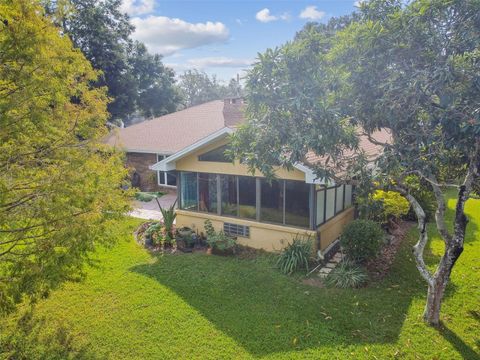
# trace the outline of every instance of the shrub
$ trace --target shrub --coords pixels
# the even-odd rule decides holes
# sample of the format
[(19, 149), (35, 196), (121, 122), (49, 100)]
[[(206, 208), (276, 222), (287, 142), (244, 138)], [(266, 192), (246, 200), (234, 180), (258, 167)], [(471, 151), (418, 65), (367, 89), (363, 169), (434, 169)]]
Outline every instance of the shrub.
[(290, 274), (295, 271), (304, 268), (308, 273), (308, 261), (310, 257), (312, 249), (312, 243), (310, 237), (306, 238), (298, 234), (297, 234), (291, 243), (286, 246), (281, 253), (277, 261), (277, 265), (281, 271), (285, 274)]
[(222, 231), (214, 233), (214, 234), (207, 237), (207, 244), (213, 249), (220, 250), (218, 251), (224, 252), (230, 250), (234, 248), (236, 244), (236, 240), (230, 236), (229, 236)]
[(368, 280), (368, 276), (364, 270), (353, 262), (348, 260), (344, 260), (338, 264), (327, 276), (325, 280), (325, 285), (340, 288), (356, 288), (361, 286), (365, 284)]
[(378, 252), (384, 236), (383, 230), (381, 229), (380, 225), (370, 220), (354, 220), (346, 226), (340, 239), (341, 245), (349, 259), (359, 263), (374, 258)]
[(221, 252), (229, 251), (234, 249), (236, 244), (236, 239), (229, 236), (222, 231), (218, 232), (215, 231), (211, 222), (208, 218), (204, 223), (204, 226), (207, 238), (206, 241), (209, 247), (213, 249), (218, 250)]
[(381, 211), (380, 218), (379, 220), (386, 224), (390, 219), (398, 219), (402, 216), (406, 215), (410, 208), (410, 204), (406, 198), (399, 193), (395, 191), (390, 191), (376, 190), (372, 196), (372, 200), (381, 203)]
[[(418, 202), (424, 211), (426, 216), (426, 221), (429, 221), (434, 218), (435, 213), (437, 205), (436, 199), (434, 194), (429, 183), (424, 180), (420, 180), (417, 176), (410, 176), (405, 179), (406, 186), (407, 185), (412, 195)], [(412, 207), (409, 211), (405, 216), (406, 220), (416, 221), (417, 219), (416, 215)]]
[(144, 202), (148, 202), (154, 199), (160, 197), (165, 194), (161, 192), (136, 192), (134, 196), (136, 200)]

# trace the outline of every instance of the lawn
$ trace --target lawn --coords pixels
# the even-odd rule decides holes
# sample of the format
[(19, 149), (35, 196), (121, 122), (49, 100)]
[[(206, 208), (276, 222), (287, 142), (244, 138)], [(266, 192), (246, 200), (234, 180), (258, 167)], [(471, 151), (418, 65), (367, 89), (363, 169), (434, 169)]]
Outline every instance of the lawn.
[[(84, 280), (67, 284), (38, 303), (31, 317), (25, 316), (19, 321), (19, 314), (8, 318), (3, 325), (4, 338), (15, 331), (16, 348), (22, 349), (25, 358), (61, 358), (160, 359), (177, 358), (226, 359), (231, 358), (310, 359), (462, 359), (480, 359), (480, 200), (470, 200), (467, 204), (467, 213), (471, 219), (464, 251), (454, 270), (443, 309), (444, 328), (437, 330), (426, 326), (421, 318), (427, 288), (417, 273), (410, 249), (416, 238), (416, 230), (412, 229), (397, 258), (391, 273), (382, 281), (367, 288), (354, 290), (320, 289), (301, 284), (298, 279), (282, 275), (274, 268), (272, 258), (265, 256), (249, 259), (228, 258), (198, 254), (153, 256), (133, 242), (131, 234), (137, 221), (125, 221), (125, 238), (115, 247), (98, 253), (96, 266), (89, 269)], [(442, 250), (442, 243), (430, 225), (431, 239), (428, 249), (428, 263), (434, 264)], [(448, 202), (451, 220), (454, 200)], [(19, 312), (29, 314), (26, 307)]]

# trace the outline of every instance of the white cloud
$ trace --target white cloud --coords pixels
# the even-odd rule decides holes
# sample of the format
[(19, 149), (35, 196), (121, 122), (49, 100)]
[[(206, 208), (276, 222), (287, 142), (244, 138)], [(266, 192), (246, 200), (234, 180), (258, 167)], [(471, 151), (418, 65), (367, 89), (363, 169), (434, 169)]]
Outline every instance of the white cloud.
[(271, 14), (269, 9), (268, 8), (264, 8), (256, 13), (256, 19), (261, 22), (266, 23), (273, 21), (282, 20), (289, 20), (291, 16), (287, 13), (285, 13), (281, 15), (273, 15)]
[(188, 63), (191, 67), (203, 69), (209, 67), (219, 67), (232, 68), (250, 66), (254, 61), (250, 59), (233, 58), (225, 57), (206, 57), (202, 58), (197, 58), (189, 59)]
[(145, 18), (140, 18), (136, 17), (131, 20), (136, 29), (133, 35), (134, 38), (146, 44), (150, 51), (164, 55), (170, 55), (182, 49), (189, 49), (215, 43), (224, 42), (229, 39), (229, 30), (222, 22), (189, 23), (180, 19), (161, 16), (149, 16)]
[(322, 11), (318, 11), (316, 6), (307, 6), (306, 8), (302, 10), (299, 16), (299, 17), (303, 19), (314, 20), (318, 20), (324, 17), (326, 12)]
[(121, 10), (124, 12), (132, 16), (139, 15), (143, 15), (148, 14), (153, 12), (155, 5), (155, 0), (122, 0)]

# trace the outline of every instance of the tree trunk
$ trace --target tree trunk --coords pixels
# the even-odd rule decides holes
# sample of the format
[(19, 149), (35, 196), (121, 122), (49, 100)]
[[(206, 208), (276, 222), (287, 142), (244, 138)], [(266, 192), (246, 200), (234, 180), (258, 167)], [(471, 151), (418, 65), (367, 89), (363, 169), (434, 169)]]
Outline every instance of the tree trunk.
[(464, 207), (467, 199), (465, 187), (460, 186), (454, 221), (454, 234), (452, 238), (444, 228), (445, 237), (444, 235), (445, 245), (445, 251), (440, 261), (439, 265), (428, 286), (427, 302), (424, 313), (424, 318), (431, 326), (438, 326), (440, 322), (440, 314), (441, 306), (446, 287), (450, 279), (451, 272), (457, 260), (463, 251), (463, 247), (466, 229), (468, 220), (464, 213)]

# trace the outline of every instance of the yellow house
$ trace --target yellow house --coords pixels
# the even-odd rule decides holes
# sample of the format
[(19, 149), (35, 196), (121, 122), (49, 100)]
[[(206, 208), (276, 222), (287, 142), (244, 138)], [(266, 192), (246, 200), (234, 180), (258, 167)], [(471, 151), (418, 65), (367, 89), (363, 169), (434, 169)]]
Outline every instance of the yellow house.
[(352, 205), (353, 187), (348, 184), (326, 184), (316, 178), (312, 170), (299, 163), (291, 172), (281, 168), (276, 169), (276, 180), (269, 182), (261, 174), (251, 175), (245, 165), (227, 160), (224, 155), (229, 136), (235, 129), (226, 126), (150, 167), (154, 171), (176, 171), (178, 196), (177, 227), (187, 226), (204, 233), (204, 220), (210, 219), (214, 227), (236, 237), (239, 244), (270, 251), (281, 250), (296, 234), (311, 235), (317, 249), (324, 250), (338, 238), (344, 226), (354, 218), (354, 210)]

